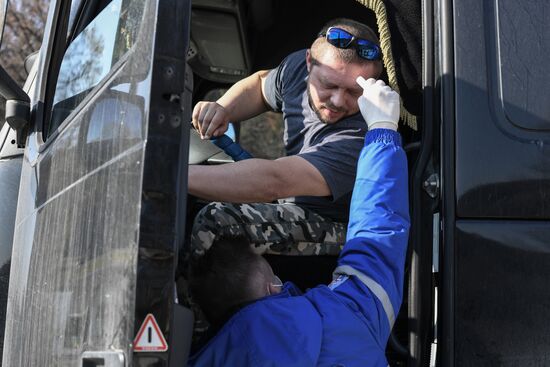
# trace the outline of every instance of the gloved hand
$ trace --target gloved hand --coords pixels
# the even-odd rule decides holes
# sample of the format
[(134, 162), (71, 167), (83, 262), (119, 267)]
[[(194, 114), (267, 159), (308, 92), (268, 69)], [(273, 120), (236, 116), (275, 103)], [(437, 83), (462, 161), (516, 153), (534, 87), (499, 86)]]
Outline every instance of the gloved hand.
[(381, 80), (376, 80), (370, 77), (367, 81), (360, 75), (356, 81), (363, 89), (363, 93), (358, 99), (358, 104), (362, 115), (367, 123), (368, 129), (383, 128), (391, 129), (395, 131), (397, 130), (400, 111), (400, 100), (399, 95), (388, 86)]

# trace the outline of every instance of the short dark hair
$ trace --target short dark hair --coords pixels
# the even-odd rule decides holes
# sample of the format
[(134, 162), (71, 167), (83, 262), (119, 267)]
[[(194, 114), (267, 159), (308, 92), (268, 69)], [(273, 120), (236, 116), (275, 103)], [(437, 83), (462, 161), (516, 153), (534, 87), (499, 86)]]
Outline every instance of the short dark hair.
[(247, 239), (241, 236), (225, 236), (216, 239), (209, 250), (202, 256), (192, 259), (190, 263), (189, 288), (191, 297), (200, 307), (206, 317), (213, 327), (220, 328), (241, 306), (264, 296), (258, 292), (266, 281), (265, 276), (264, 261), (260, 255), (253, 252)]
[[(377, 34), (369, 26), (354, 20), (346, 18), (338, 18), (330, 21), (323, 26), (319, 34), (325, 34), (330, 27), (339, 27), (349, 32), (355, 36), (361, 38), (366, 39), (379, 45), (379, 40)], [(350, 63), (371, 63), (373, 62), (380, 63), (379, 60), (372, 61), (363, 59), (357, 55), (357, 52), (353, 49), (340, 49), (333, 46), (321, 38), (317, 38), (311, 46), (312, 59), (316, 60), (320, 54), (325, 52), (329, 48), (336, 52), (339, 58), (345, 62)]]

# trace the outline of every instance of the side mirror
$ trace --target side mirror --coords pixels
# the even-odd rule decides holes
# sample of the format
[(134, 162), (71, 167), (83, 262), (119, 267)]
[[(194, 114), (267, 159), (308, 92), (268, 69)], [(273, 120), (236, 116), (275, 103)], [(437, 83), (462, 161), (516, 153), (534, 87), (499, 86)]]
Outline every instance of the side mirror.
[(30, 97), (17, 84), (0, 65), (0, 93), (6, 100), (6, 107), (5, 120), (17, 133), (17, 143), (18, 147), (24, 147), (26, 136), (26, 132), (30, 119)]

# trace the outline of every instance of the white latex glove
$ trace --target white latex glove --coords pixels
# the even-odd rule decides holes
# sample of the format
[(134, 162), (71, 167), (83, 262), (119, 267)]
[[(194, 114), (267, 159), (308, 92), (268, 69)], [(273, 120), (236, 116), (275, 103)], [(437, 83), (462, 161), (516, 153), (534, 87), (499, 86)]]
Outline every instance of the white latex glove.
[(365, 80), (361, 75), (355, 80), (363, 89), (363, 93), (358, 99), (358, 105), (362, 115), (367, 123), (368, 129), (383, 128), (390, 129), (397, 131), (400, 109), (400, 100), (399, 95), (388, 86), (381, 80), (376, 80), (372, 78)]

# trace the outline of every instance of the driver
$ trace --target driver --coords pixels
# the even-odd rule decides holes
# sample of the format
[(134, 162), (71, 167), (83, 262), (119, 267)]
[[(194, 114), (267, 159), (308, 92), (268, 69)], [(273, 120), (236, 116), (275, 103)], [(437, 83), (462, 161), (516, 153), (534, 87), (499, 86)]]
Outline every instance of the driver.
[(386, 367), (385, 347), (402, 299), (404, 270), (409, 224), (407, 177), (407, 163), (399, 135), (396, 131), (399, 112), (399, 96), (381, 81), (359, 79), (365, 91), (359, 102), (369, 128), (359, 160), (351, 207), (347, 241), (339, 258), (333, 281), (329, 286), (318, 286), (303, 294), (291, 283), (282, 284), (264, 258), (252, 252), (248, 243), (242, 238), (219, 238), (205, 255), (191, 263), (190, 290), (217, 332), (205, 346), (192, 356), (189, 362), (190, 366), (357, 366)]
[(242, 121), (269, 110), (282, 112), (284, 121), (284, 141), (286, 156), (277, 160), (250, 159), (229, 164), (214, 166), (193, 165), (189, 167), (189, 192), (193, 195), (213, 202), (202, 209), (196, 217), (191, 236), (192, 251), (200, 254), (209, 248), (216, 237), (224, 235), (243, 235), (260, 253), (269, 247), (272, 253), (315, 255), (324, 254), (336, 255), (345, 241), (345, 232), (358, 157), (366, 131), (366, 126), (356, 101), (363, 91), (355, 81), (357, 77), (378, 78), (382, 71), (381, 54), (376, 35), (369, 27), (350, 19), (337, 19), (327, 23), (309, 49), (295, 52), (286, 57), (278, 67), (272, 70), (260, 71), (236, 83), (217, 102), (199, 102), (193, 110), (193, 123), (203, 139), (220, 136), (227, 130), (229, 121)]

